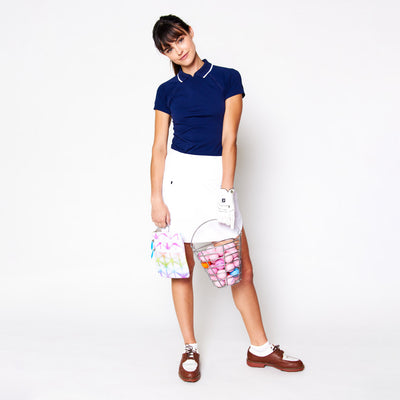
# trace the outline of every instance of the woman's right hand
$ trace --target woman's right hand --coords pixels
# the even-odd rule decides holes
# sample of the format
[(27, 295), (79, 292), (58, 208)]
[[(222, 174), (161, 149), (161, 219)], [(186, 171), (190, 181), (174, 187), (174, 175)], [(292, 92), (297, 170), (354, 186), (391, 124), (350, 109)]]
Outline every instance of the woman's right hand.
[(170, 224), (170, 214), (168, 208), (165, 203), (161, 200), (154, 200), (156, 201), (152, 201), (152, 207), (151, 214), (152, 220), (158, 228), (164, 228), (168, 225)]

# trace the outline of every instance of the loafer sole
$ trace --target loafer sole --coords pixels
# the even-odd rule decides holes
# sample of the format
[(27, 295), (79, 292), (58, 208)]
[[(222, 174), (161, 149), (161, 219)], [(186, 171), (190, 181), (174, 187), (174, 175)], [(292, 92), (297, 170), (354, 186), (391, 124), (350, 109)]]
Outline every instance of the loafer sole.
[(188, 382), (196, 382), (200, 379), (201, 375), (200, 374), (194, 377), (188, 378), (190, 377), (184, 377), (179, 374), (179, 376), (183, 381)]
[(302, 371), (304, 368), (304, 366), (296, 367), (287, 367), (277, 366), (276, 364), (272, 364), (263, 362), (259, 362), (251, 361), (247, 359), (247, 365), (251, 367), (263, 368), (266, 366), (270, 366), (278, 369), (283, 371), (290, 372), (295, 372)]

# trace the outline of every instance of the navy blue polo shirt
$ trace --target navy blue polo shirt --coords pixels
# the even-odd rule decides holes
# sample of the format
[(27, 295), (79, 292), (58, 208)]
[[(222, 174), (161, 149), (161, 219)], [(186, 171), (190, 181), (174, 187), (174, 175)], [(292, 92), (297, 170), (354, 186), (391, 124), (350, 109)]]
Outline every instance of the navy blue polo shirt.
[(222, 155), (222, 131), (225, 108), (225, 100), (234, 95), (241, 94), (245, 96), (240, 74), (236, 69), (212, 65), (204, 58), (204, 65), (192, 76), (180, 70), (178, 74), (158, 87), (155, 101), (154, 110), (160, 110), (172, 116), (174, 132), (171, 148), (180, 152), (198, 155), (207, 155), (218, 156)]

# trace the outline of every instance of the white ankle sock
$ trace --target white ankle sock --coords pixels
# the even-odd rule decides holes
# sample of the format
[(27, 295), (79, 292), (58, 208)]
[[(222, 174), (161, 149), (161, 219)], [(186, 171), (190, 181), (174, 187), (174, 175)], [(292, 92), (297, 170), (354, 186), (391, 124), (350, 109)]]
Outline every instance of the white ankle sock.
[[(188, 343), (188, 345), (190, 345), (196, 353), (197, 351), (198, 353), (198, 346), (197, 342), (195, 343)], [(185, 345), (186, 347), (186, 344)], [(186, 351), (186, 348), (185, 349)]]
[(257, 346), (251, 345), (249, 351), (253, 354), (257, 356), (262, 357), (266, 356), (272, 353), (273, 351), (273, 345), (267, 340), (268, 341), (264, 344), (260, 346)]
[[(257, 356), (262, 357), (266, 356), (272, 353), (274, 345), (272, 344), (268, 341), (263, 345), (259, 346), (255, 346), (251, 345), (249, 351), (253, 354)], [(287, 355), (285, 354), (287, 353), (283, 353), (282, 359), (288, 361), (298, 361), (299, 359), (295, 357)]]

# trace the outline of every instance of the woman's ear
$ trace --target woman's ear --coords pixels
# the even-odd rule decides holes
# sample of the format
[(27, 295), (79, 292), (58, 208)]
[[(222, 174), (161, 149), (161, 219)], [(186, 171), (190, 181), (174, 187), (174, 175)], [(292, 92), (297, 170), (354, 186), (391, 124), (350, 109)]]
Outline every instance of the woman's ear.
[(192, 39), (194, 36), (194, 32), (191, 26), (189, 26), (189, 33)]

